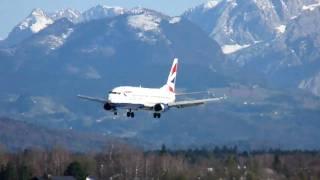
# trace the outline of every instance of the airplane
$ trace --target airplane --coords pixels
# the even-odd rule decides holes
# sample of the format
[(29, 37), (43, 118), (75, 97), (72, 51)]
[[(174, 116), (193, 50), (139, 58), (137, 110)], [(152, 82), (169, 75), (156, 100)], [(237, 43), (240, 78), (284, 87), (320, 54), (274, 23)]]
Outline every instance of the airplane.
[[(111, 90), (108, 94), (108, 98), (99, 98), (82, 95), (78, 95), (78, 97), (87, 100), (102, 103), (105, 110), (113, 112), (116, 116), (119, 109), (127, 109), (127, 117), (135, 118), (134, 111), (145, 110), (153, 112), (153, 118), (160, 118), (162, 113), (167, 111), (172, 108), (182, 108), (200, 105), (203, 104), (214, 101), (220, 101), (226, 97), (192, 100), (180, 101), (176, 101), (176, 95), (183, 95), (182, 93), (180, 94), (175, 93), (175, 88), (178, 66), (178, 60), (176, 57), (173, 61), (166, 84), (160, 88), (147, 88), (127, 86), (123, 86), (117, 87)], [(187, 94), (193, 94), (191, 93), (184, 93)]]

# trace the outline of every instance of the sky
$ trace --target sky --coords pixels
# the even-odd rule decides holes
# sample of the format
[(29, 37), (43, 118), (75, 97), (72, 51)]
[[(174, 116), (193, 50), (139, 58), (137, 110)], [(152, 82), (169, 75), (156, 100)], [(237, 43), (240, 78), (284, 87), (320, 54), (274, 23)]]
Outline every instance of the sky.
[(208, 0), (0, 0), (0, 39), (4, 39), (12, 29), (16, 25), (26, 17), (27, 17), (34, 8), (39, 8), (43, 9), (47, 12), (53, 12), (59, 9), (66, 8), (71, 8), (79, 10), (81, 12), (99, 4), (103, 5), (114, 6), (118, 6), (127, 8), (138, 7), (143, 7), (153, 9), (172, 16), (176, 16), (179, 15), (189, 8), (196, 6)]

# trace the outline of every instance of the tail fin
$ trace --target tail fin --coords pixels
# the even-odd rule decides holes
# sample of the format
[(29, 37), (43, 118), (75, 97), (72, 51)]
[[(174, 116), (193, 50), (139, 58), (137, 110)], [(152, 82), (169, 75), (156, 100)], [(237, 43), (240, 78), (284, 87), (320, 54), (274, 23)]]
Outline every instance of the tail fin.
[(178, 67), (178, 60), (179, 59), (175, 58), (172, 65), (168, 78), (167, 82), (162, 88), (172, 93), (175, 93), (175, 86), (177, 73)]

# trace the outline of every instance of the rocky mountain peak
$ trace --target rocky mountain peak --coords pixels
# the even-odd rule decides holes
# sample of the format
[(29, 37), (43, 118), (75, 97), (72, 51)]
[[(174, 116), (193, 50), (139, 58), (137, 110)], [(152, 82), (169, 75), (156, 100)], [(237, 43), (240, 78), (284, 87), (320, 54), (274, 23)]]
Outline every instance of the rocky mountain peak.
[(70, 21), (74, 23), (77, 23), (81, 21), (81, 18), (82, 14), (77, 10), (69, 8), (65, 8), (67, 9), (62, 9), (50, 14), (50, 16), (54, 21), (58, 20), (62, 18), (66, 18)]
[(98, 5), (82, 13), (82, 20), (85, 21), (89, 21), (91, 20), (104, 18), (109, 17), (113, 17), (119, 15), (121, 15), (127, 12), (127, 10), (121, 7), (112, 7), (104, 5)]

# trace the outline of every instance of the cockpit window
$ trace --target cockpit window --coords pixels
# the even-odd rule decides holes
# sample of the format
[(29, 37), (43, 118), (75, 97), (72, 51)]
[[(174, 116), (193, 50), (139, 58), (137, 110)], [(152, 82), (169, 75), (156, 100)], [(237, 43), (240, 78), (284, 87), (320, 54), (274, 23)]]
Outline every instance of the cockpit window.
[(120, 95), (122, 93), (118, 92), (110, 91), (109, 94), (119, 94)]

